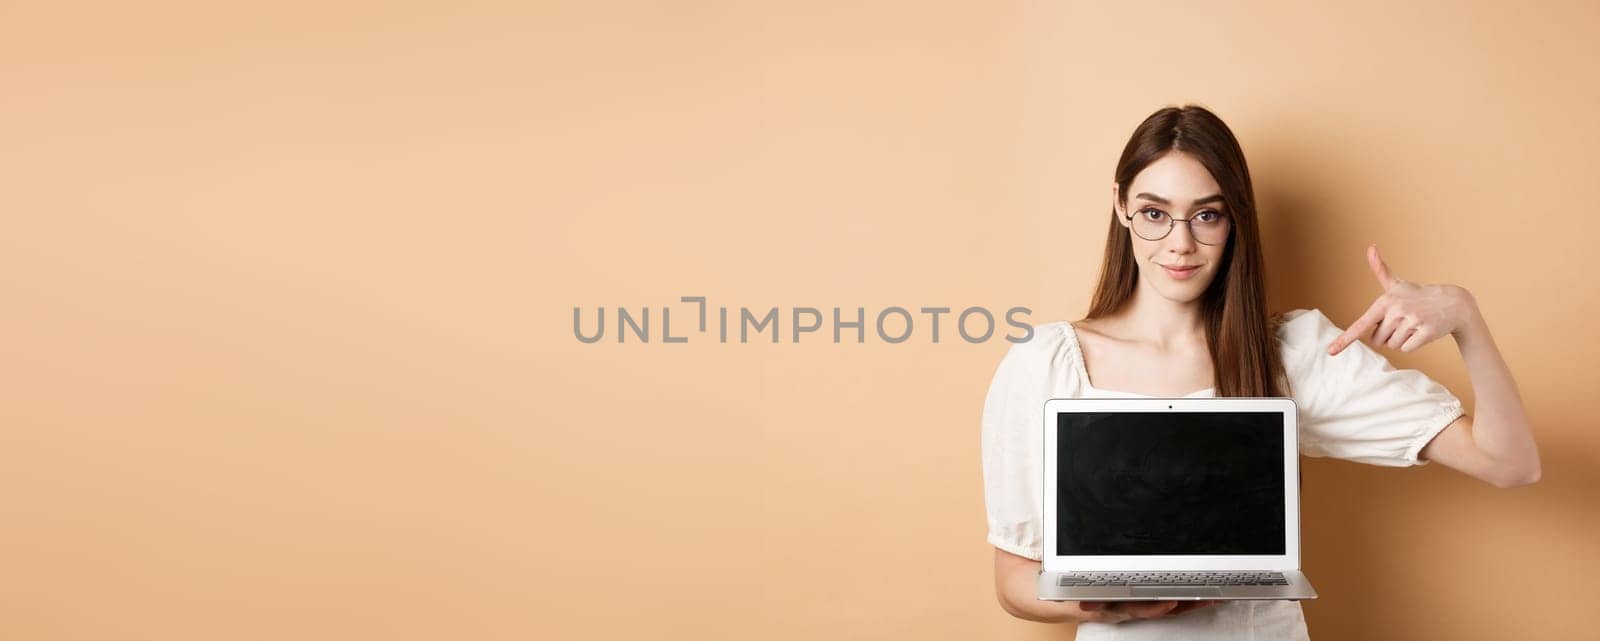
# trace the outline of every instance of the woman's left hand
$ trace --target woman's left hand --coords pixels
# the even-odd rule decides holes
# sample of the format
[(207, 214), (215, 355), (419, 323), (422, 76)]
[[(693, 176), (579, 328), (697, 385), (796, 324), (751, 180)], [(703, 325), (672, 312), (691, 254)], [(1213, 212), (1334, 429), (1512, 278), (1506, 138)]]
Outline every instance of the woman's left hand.
[(1368, 264), (1385, 292), (1369, 307), (1366, 313), (1341, 334), (1328, 348), (1328, 355), (1336, 355), (1354, 341), (1364, 339), (1373, 346), (1383, 345), (1405, 352), (1410, 352), (1440, 337), (1456, 333), (1470, 324), (1479, 312), (1475, 300), (1464, 288), (1448, 284), (1428, 285), (1411, 283), (1392, 276), (1374, 244), (1367, 251)]

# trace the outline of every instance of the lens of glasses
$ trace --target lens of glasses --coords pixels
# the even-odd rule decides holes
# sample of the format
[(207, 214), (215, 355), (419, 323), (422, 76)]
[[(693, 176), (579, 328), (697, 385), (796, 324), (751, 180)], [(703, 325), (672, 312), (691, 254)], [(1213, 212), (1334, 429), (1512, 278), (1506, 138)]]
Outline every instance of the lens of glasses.
[(1214, 245), (1222, 243), (1227, 237), (1230, 227), (1228, 218), (1220, 213), (1209, 211), (1199, 212), (1188, 219), (1187, 223), (1176, 222), (1164, 212), (1152, 209), (1145, 209), (1134, 214), (1131, 223), (1134, 232), (1143, 239), (1154, 241), (1165, 237), (1179, 224), (1189, 224), (1196, 241), (1203, 244)]

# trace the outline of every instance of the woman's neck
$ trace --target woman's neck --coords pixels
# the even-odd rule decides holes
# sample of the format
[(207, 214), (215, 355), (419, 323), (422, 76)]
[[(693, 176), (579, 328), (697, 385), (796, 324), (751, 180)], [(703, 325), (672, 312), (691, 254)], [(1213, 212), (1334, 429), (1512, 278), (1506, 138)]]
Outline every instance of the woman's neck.
[(1162, 297), (1141, 284), (1136, 290), (1134, 295), (1116, 315), (1103, 319), (1121, 338), (1151, 345), (1165, 351), (1203, 347), (1206, 343), (1205, 327), (1201, 311), (1199, 300), (1186, 302), (1174, 301)]

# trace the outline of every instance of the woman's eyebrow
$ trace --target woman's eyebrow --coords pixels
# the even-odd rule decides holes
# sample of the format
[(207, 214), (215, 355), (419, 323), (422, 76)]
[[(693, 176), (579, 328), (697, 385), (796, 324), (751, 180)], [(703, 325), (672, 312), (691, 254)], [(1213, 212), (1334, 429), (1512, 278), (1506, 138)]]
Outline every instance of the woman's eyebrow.
[[(1136, 195), (1136, 199), (1145, 199), (1165, 205), (1170, 205), (1171, 203), (1168, 199), (1147, 192), (1143, 192)], [(1224, 201), (1222, 194), (1216, 194), (1195, 200), (1192, 204), (1197, 205), (1217, 202), (1219, 203)]]

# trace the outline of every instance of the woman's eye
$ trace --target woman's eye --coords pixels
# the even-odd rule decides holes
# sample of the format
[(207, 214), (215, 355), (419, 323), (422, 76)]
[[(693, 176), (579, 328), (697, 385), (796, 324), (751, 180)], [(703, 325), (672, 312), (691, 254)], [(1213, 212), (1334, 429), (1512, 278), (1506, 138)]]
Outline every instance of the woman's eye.
[(1219, 222), (1221, 218), (1220, 214), (1216, 212), (1208, 210), (1200, 213), (1201, 221), (1210, 223), (1213, 222)]
[(1146, 209), (1141, 212), (1150, 220), (1159, 220), (1166, 214), (1158, 210), (1150, 209)]

